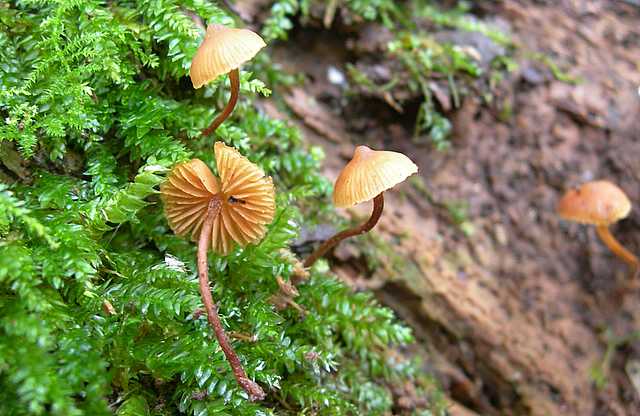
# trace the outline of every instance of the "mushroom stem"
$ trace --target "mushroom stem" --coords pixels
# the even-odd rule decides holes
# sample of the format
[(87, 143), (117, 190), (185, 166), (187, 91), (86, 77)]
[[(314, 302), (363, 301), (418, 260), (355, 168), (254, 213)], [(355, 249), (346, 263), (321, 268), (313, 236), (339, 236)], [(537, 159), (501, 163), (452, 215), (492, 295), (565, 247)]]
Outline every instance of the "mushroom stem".
[(210, 200), (206, 215), (199, 238), (197, 257), (200, 293), (207, 313), (208, 320), (214, 331), (217, 339), (233, 371), (235, 377), (240, 386), (247, 392), (250, 401), (262, 400), (265, 396), (264, 392), (258, 384), (248, 378), (237, 355), (233, 349), (225, 332), (219, 317), (217, 307), (212, 298), (209, 285), (208, 274), (208, 264), (207, 253), (210, 243), (213, 225), (214, 220), (220, 212), (221, 208), (221, 201), (218, 195)]
[(356, 227), (339, 232), (327, 240), (310, 255), (303, 263), (304, 267), (311, 267), (315, 262), (319, 258), (325, 254), (329, 250), (345, 239), (354, 236), (368, 232), (376, 225), (382, 213), (384, 205), (384, 198), (382, 192), (373, 199), (373, 209), (370, 218), (364, 223)]
[(640, 268), (640, 263), (637, 257), (621, 245), (610, 232), (608, 226), (597, 226), (596, 229), (598, 235), (607, 247), (618, 257), (630, 266), (633, 271), (633, 276), (637, 275)]
[(231, 95), (229, 100), (222, 113), (217, 116), (213, 121), (210, 126), (202, 131), (202, 136), (207, 136), (215, 131), (228, 117), (231, 113), (235, 107), (238, 100), (239, 94), (239, 88), (240, 84), (239, 79), (239, 71), (237, 68), (230, 71), (228, 75), (230, 80), (231, 90)]

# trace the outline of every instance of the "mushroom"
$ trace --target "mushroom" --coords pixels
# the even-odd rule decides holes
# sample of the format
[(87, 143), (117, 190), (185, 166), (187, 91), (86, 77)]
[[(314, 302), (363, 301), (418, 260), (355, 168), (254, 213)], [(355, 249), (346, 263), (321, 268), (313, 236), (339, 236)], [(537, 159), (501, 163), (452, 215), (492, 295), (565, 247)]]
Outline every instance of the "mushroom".
[(389, 151), (376, 151), (362, 145), (356, 147), (353, 157), (344, 168), (337, 179), (334, 188), (333, 200), (336, 207), (345, 208), (373, 199), (373, 209), (370, 218), (363, 224), (340, 232), (328, 239), (309, 256), (304, 262), (304, 267), (311, 267), (316, 260), (344, 239), (368, 232), (376, 225), (382, 213), (384, 205), (383, 192), (393, 187), (418, 171), (417, 167), (408, 157), (401, 153)]
[(232, 112), (237, 102), (239, 94), (239, 67), (254, 57), (266, 44), (260, 36), (251, 30), (245, 29), (229, 28), (222, 25), (212, 24), (207, 27), (205, 38), (193, 58), (190, 70), (190, 75), (194, 88), (197, 89), (214, 80), (221, 75), (229, 73), (231, 88), (231, 96), (222, 113), (217, 116), (208, 128), (202, 131), (202, 136), (207, 136), (216, 130), (219, 126)]
[(231, 252), (235, 244), (242, 246), (257, 242), (263, 238), (266, 232), (266, 225), (273, 220), (275, 209), (275, 192), (271, 177), (267, 177), (261, 169), (244, 157), (235, 149), (217, 141), (213, 147), (220, 179), (215, 177), (203, 161), (194, 159), (175, 167), (161, 188), (161, 195), (170, 227), (178, 235), (190, 235), (193, 241), (198, 241), (197, 261), (200, 291), (209, 321), (238, 382), (247, 393), (251, 401), (264, 399), (265, 394), (259, 385), (248, 378), (237, 355), (233, 349), (223, 328), (209, 289), (207, 252), (210, 247), (217, 254), (225, 255)]
[(631, 209), (631, 204), (625, 193), (619, 187), (608, 181), (600, 180), (585, 183), (577, 188), (567, 191), (557, 204), (557, 211), (561, 218), (579, 223), (595, 225), (597, 234), (609, 249), (632, 268), (634, 277), (638, 272), (640, 264), (638, 258), (621, 245), (610, 232), (609, 226), (628, 216)]

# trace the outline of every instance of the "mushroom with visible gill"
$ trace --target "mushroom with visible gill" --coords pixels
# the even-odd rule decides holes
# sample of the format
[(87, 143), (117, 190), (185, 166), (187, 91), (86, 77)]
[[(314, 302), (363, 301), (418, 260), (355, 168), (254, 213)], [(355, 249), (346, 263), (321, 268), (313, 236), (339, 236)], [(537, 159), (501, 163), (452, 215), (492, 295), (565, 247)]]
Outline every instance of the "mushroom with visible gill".
[(251, 401), (262, 400), (265, 394), (260, 386), (248, 378), (237, 355), (231, 345), (218, 316), (217, 306), (213, 302), (209, 286), (207, 254), (209, 246), (214, 252), (224, 255), (228, 254), (235, 244), (242, 246), (257, 242), (263, 238), (266, 232), (266, 225), (273, 220), (275, 209), (275, 192), (271, 177), (266, 176), (262, 170), (240, 154), (237, 150), (217, 141), (213, 147), (220, 179), (215, 177), (203, 161), (195, 159), (175, 167), (161, 188), (161, 195), (170, 227), (178, 235), (191, 235), (191, 239), (198, 242), (197, 260), (200, 291), (209, 321), (238, 382), (247, 393)]
[(368, 232), (376, 225), (382, 213), (384, 205), (383, 192), (402, 182), (418, 171), (417, 167), (408, 157), (401, 153), (389, 151), (376, 151), (362, 145), (356, 147), (353, 157), (344, 168), (336, 181), (334, 188), (333, 200), (336, 207), (345, 208), (373, 199), (373, 209), (370, 218), (364, 223), (356, 227), (339, 232), (327, 240), (312, 253), (304, 262), (304, 267), (311, 267), (317, 259), (343, 240), (347, 238)]
[(202, 131), (202, 135), (206, 136), (215, 131), (232, 112), (238, 100), (240, 83), (239, 78), (239, 67), (254, 57), (266, 44), (258, 34), (248, 29), (229, 28), (222, 25), (212, 24), (207, 27), (206, 34), (191, 63), (190, 74), (193, 86), (197, 89), (214, 80), (221, 75), (228, 73), (230, 81), (231, 91), (230, 99), (220, 115), (216, 117), (209, 127)]
[(638, 258), (620, 244), (610, 232), (609, 226), (628, 216), (631, 209), (631, 204), (625, 193), (618, 186), (608, 181), (600, 180), (585, 183), (578, 187), (567, 191), (557, 204), (557, 211), (561, 218), (572, 221), (596, 226), (596, 232), (605, 245), (617, 256), (631, 267), (633, 271), (633, 276), (637, 275), (640, 268)]

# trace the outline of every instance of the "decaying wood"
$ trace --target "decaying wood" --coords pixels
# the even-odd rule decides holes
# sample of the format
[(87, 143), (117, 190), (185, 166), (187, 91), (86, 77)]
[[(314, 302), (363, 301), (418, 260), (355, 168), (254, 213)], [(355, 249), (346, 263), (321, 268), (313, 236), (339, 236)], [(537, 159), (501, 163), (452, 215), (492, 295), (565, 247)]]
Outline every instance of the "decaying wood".
[(287, 104), (296, 114), (303, 119), (304, 123), (318, 133), (321, 134), (329, 140), (336, 143), (344, 142), (348, 140), (348, 135), (344, 135), (346, 128), (344, 121), (337, 117), (331, 115), (326, 107), (318, 104), (314, 97), (309, 95), (301, 88), (292, 88), (290, 93), (284, 97)]

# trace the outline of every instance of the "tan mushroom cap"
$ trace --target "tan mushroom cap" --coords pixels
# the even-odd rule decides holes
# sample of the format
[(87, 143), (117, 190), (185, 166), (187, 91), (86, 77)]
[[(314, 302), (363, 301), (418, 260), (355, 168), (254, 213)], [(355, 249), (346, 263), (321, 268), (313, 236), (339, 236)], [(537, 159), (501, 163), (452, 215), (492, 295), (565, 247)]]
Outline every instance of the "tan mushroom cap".
[(213, 147), (221, 180), (216, 179), (203, 161), (195, 159), (175, 167), (161, 188), (161, 195), (170, 227), (178, 235), (191, 235), (192, 241), (198, 241), (201, 228), (205, 218), (209, 201), (217, 195), (222, 201), (220, 213), (214, 220), (211, 239), (211, 249), (220, 254), (225, 255), (232, 251), (235, 243), (242, 246), (257, 242), (263, 238), (266, 232), (266, 227), (273, 219), (275, 211), (275, 191), (271, 178), (264, 175), (262, 170), (232, 148), (219, 141)]
[(402, 182), (408, 177), (417, 172), (418, 168), (408, 157), (401, 153), (389, 151), (375, 151), (366, 146), (358, 146), (355, 150), (352, 160), (345, 166), (335, 183), (333, 198), (334, 204), (341, 208), (349, 207), (374, 198), (379, 194)]
[(607, 226), (612, 224), (627, 216), (631, 209), (631, 204), (625, 193), (618, 186), (608, 181), (600, 180), (585, 183), (578, 187), (567, 191), (557, 204), (557, 212), (563, 219), (591, 225), (603, 226)]
[(227, 73), (253, 58), (266, 44), (260, 36), (251, 30), (245, 29), (230, 28), (220, 25), (213, 24), (208, 26), (204, 40), (197, 51), (191, 63), (190, 74), (193, 86), (196, 90), (219, 76)]
[(232, 249), (228, 244), (229, 237), (242, 246), (259, 241), (263, 238), (266, 232), (266, 225), (272, 222), (275, 212), (275, 191), (272, 178), (265, 175), (261, 169), (243, 156), (235, 149), (226, 145), (222, 142), (215, 142), (214, 149), (223, 197), (223, 204), (220, 216), (216, 220), (213, 225), (213, 231), (212, 246), (224, 255)]
[[(161, 186), (161, 197), (164, 203), (165, 211), (171, 229), (178, 235), (184, 235), (200, 228), (204, 220), (210, 199), (219, 192), (220, 186), (217, 178), (215, 178), (205, 163), (198, 159), (194, 159), (188, 162), (177, 165), (172, 171), (165, 182)], [(194, 238), (197, 238), (197, 233), (194, 233)]]

